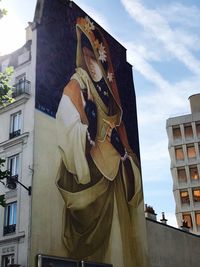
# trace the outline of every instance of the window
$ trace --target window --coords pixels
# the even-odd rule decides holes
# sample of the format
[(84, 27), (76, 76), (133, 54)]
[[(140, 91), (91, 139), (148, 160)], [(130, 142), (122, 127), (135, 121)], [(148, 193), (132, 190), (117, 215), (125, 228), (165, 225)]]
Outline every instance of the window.
[(200, 123), (197, 123), (196, 125), (196, 129), (197, 137), (200, 138)]
[(186, 140), (189, 140), (193, 138), (193, 133), (192, 126), (190, 125), (188, 126), (186, 126), (184, 127), (185, 137)]
[(25, 94), (29, 94), (30, 92), (30, 81), (26, 80), (26, 74), (21, 74), (23, 75), (18, 76), (16, 79), (14, 87), (13, 96), (14, 98), (21, 95), (22, 94), (27, 93)]
[(195, 147), (193, 146), (188, 146), (187, 149), (187, 155), (189, 160), (197, 159), (196, 158), (196, 154)]
[(198, 180), (199, 178), (198, 170), (196, 166), (192, 166), (189, 168), (190, 176), (191, 180)]
[(184, 159), (183, 149), (181, 148), (175, 148), (175, 156), (177, 161), (183, 161)]
[(183, 221), (186, 222), (187, 222), (188, 227), (191, 228), (192, 228), (192, 222), (191, 215), (189, 214), (183, 214)]
[(198, 212), (196, 212), (195, 215), (196, 222), (197, 226), (199, 226), (200, 228), (200, 213)]
[(186, 173), (185, 168), (183, 169), (177, 169), (178, 179), (179, 183), (186, 183), (187, 181)]
[(174, 127), (173, 130), (173, 135), (174, 141), (182, 140), (181, 139), (181, 134), (180, 127)]
[(11, 115), (10, 126), (10, 139), (14, 138), (15, 137), (20, 135), (21, 131), (21, 111), (18, 112)]
[(200, 202), (200, 189), (194, 189), (192, 190), (193, 194), (193, 201), (196, 202)]
[(7, 255), (3, 255), (2, 258), (2, 262), (1, 266), (3, 267), (7, 267), (11, 264), (14, 264), (14, 254), (11, 254)]
[(18, 176), (19, 174), (19, 154), (15, 155), (11, 157), (8, 158), (8, 169), (10, 170), (11, 176)]
[(16, 225), (17, 211), (17, 202), (15, 202), (8, 204), (5, 208), (4, 225), (4, 235), (12, 233), (14, 233), (16, 229)]
[(25, 86), (26, 75), (24, 74), (21, 75), (17, 77), (16, 76), (16, 81), (15, 88), (18, 94), (17, 95), (21, 94), (20, 93), (24, 92)]
[(180, 191), (181, 203), (184, 204), (189, 204), (190, 202), (189, 198), (189, 194), (187, 190), (183, 190), (185, 191)]

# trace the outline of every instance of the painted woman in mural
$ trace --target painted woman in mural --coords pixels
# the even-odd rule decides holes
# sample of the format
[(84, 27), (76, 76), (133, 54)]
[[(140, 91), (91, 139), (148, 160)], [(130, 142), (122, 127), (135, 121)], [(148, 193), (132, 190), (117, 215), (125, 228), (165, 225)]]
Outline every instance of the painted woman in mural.
[(122, 110), (115, 77), (107, 43), (104, 37), (96, 25), (87, 17), (85, 18), (78, 18), (76, 26), (77, 42), (76, 69), (74, 74), (64, 89), (59, 105), (56, 117), (59, 150), (62, 158), (57, 180), (57, 185), (65, 203), (63, 218), (63, 238), (67, 252), (67, 256), (71, 258), (92, 260), (93, 261), (111, 263), (115, 266), (125, 267), (144, 266), (137, 254), (144, 254), (141, 250), (142, 238), (139, 232), (139, 227), (143, 228), (143, 201), (140, 170), (136, 156), (130, 148), (122, 118)]

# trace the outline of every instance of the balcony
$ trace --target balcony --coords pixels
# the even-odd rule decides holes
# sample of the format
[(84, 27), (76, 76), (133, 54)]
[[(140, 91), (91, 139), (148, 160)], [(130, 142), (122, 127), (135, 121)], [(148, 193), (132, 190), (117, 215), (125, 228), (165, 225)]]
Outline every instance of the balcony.
[(30, 92), (30, 81), (26, 80), (24, 80), (19, 82), (12, 87), (14, 87), (12, 95), (13, 98), (15, 98), (23, 94), (28, 94), (29, 96)]
[(21, 130), (19, 128), (19, 130), (11, 132), (9, 135), (9, 139), (15, 138), (16, 137), (20, 135), (21, 134)]
[(5, 235), (13, 233), (15, 233), (16, 229), (16, 224), (12, 224), (14, 225), (10, 225), (4, 226), (3, 233)]
[(14, 175), (13, 176), (10, 170), (11, 176), (7, 178), (7, 180), (6, 184), (8, 188), (12, 190), (16, 189), (16, 183), (18, 180), (18, 174)]

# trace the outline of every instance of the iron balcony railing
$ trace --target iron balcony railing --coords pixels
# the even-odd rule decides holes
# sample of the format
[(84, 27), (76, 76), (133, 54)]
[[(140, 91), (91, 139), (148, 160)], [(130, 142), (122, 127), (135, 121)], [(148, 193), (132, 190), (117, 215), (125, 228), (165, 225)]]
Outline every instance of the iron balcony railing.
[(25, 94), (30, 94), (30, 81), (26, 80), (22, 80), (24, 81), (21, 81), (17, 83), (12, 87), (14, 87), (12, 95), (13, 99), (14, 98), (21, 95), (22, 94), (27, 93)]
[(21, 129), (14, 131), (10, 133), (9, 134), (9, 139), (15, 138), (16, 137), (20, 135), (21, 134), (21, 130), (19, 130)]
[(4, 226), (3, 233), (5, 235), (12, 233), (15, 233), (16, 229), (16, 224), (14, 224), (10, 225)]

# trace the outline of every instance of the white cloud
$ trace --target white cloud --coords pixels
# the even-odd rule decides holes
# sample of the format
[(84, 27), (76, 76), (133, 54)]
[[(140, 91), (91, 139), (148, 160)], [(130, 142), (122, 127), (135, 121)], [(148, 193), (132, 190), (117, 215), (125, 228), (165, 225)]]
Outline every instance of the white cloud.
[[(130, 43), (123, 43), (124, 45), (127, 49), (127, 58), (130, 63), (134, 66), (134, 69), (138, 71), (150, 81), (152, 81), (159, 88), (164, 90), (169, 89), (171, 87), (169, 83), (164, 79), (162, 77), (152, 66), (152, 65), (147, 62), (147, 58), (148, 59), (153, 56), (153, 53), (149, 54), (148, 53), (146, 48), (139, 46), (138, 46), (132, 42), (128, 42)], [(154, 55), (155, 59), (156, 55)]]
[(171, 23), (176, 23), (177, 26), (180, 26), (189, 29), (197, 29), (199, 28), (200, 20), (200, 15), (199, 17), (200, 10), (197, 6), (191, 5), (186, 5), (189, 3), (185, 2), (185, 5), (175, 1), (172, 3), (165, 4), (157, 9), (160, 14), (165, 17), (165, 19)]
[(172, 29), (172, 28), (166, 19), (160, 14), (158, 10), (152, 10), (148, 9), (137, 0), (121, 0), (121, 1), (125, 8), (132, 18), (143, 26), (145, 31), (150, 31), (153, 37), (160, 41), (168, 51), (181, 62), (185, 64), (190, 71), (197, 75), (200, 75), (200, 63), (187, 48), (179, 39), (179, 34), (177, 34), (177, 30)]
[(75, 1), (84, 11), (100, 25), (102, 26), (100, 27), (103, 27), (106, 31), (111, 32), (111, 30), (108, 22), (106, 18), (99, 12), (95, 9), (90, 6), (85, 4), (80, 0), (75, 0)]
[(0, 36), (2, 37), (0, 43), (0, 55), (1, 55), (13, 52), (13, 51), (22, 46), (25, 42), (25, 31), (23, 23), (22, 23), (17, 15), (10, 9), (8, 13), (5, 17), (0, 20)]

